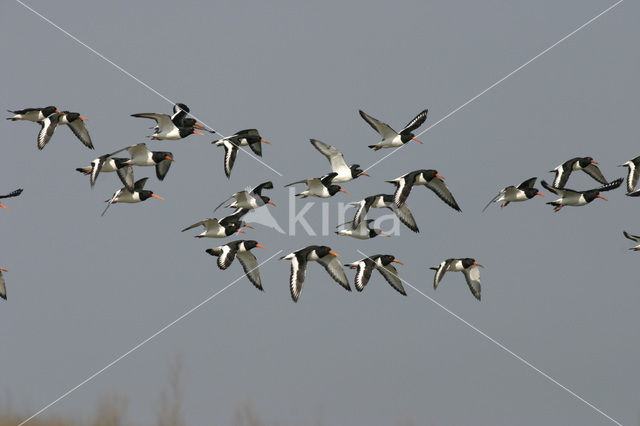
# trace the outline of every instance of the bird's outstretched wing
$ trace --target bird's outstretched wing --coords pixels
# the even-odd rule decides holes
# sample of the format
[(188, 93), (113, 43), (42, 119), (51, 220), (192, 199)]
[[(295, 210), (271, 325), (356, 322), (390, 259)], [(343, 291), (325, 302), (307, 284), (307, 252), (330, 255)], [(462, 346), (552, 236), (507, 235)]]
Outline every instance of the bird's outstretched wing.
[(337, 257), (331, 254), (328, 254), (318, 260), (318, 263), (320, 263), (334, 280), (348, 291), (351, 291), (346, 275), (342, 266)]
[(426, 119), (428, 114), (428, 110), (426, 109), (422, 111), (415, 117), (402, 129), (400, 133), (407, 133), (412, 132), (423, 124)]
[(83, 120), (78, 118), (68, 124), (70, 129), (79, 140), (86, 146), (91, 149), (94, 149), (91, 138), (85, 124)]
[(462, 271), (464, 275), (470, 290), (474, 296), (477, 300), (481, 300), (481, 287), (479, 267), (474, 265), (468, 268), (467, 268)]
[(381, 135), (383, 139), (393, 138), (398, 134), (389, 125), (374, 118), (365, 113), (361, 110), (358, 111), (360, 115), (373, 129)]

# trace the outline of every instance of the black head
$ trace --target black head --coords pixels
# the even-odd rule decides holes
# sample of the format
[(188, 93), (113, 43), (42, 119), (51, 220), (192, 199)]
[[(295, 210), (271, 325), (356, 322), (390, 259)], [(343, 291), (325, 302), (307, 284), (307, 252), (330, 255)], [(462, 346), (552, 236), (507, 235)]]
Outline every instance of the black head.
[(380, 255), (379, 260), (380, 258), (381, 264), (385, 266), (393, 262), (397, 263), (402, 264), (401, 262), (396, 259), (395, 258), (393, 255), (385, 254), (387, 255)]
[(47, 107), (42, 109), (41, 112), (44, 117), (46, 117), (58, 111), (56, 107), (54, 106), (47, 106)]
[(197, 122), (195, 119), (191, 118), (183, 118), (181, 124), (184, 127), (194, 127), (194, 126)]
[(478, 264), (474, 258), (463, 258), (465, 259), (461, 259), (462, 263), (462, 265), (465, 269), (470, 267), (474, 265), (481, 267), (485, 267), (479, 264)]
[(68, 122), (72, 122), (79, 118), (80, 116), (80, 114), (76, 112), (67, 112), (65, 111), (66, 118)]
[(580, 167), (583, 168), (591, 164), (599, 164), (591, 157), (582, 157), (584, 158), (580, 158), (578, 162), (579, 162)]
[(336, 185), (331, 185), (327, 187), (327, 188), (330, 195), (331, 196), (335, 195), (338, 192), (343, 192), (348, 194), (348, 192), (344, 190), (342, 190), (340, 186)]
[(246, 240), (242, 242), (246, 250), (250, 250), (256, 247), (262, 248), (264, 249), (265, 247), (261, 246), (263, 245), (258, 244), (258, 242), (254, 240)]
[(276, 204), (271, 201), (269, 197), (265, 196), (260, 196), (263, 204), (270, 204), (274, 206), (276, 206)]
[(174, 161), (172, 152), (155, 151), (153, 152), (152, 153), (152, 159), (156, 164), (164, 160)]
[(338, 254), (332, 251), (330, 247), (326, 246), (318, 246), (315, 248), (315, 252), (318, 257), (323, 257), (327, 255), (331, 254), (335, 256), (339, 256)]
[(600, 198), (606, 201), (607, 201), (607, 199), (601, 195), (599, 191), (597, 190), (591, 190), (583, 193), (583, 195), (585, 199), (588, 203), (592, 201), (597, 198)]
[(195, 133), (195, 131), (194, 127), (179, 127), (179, 134), (181, 138), (183, 138)]
[(149, 198), (152, 197), (153, 193), (152, 191), (148, 190), (141, 190), (139, 191), (138, 191), (141, 201), (144, 201)]
[(437, 177), (443, 179), (445, 179), (440, 175), (439, 175), (437, 171), (432, 169), (428, 169), (430, 170), (424, 170), (423, 169), (422, 174), (425, 180), (429, 182), (433, 179)]
[(415, 136), (413, 133), (409, 132), (410, 133), (404, 133), (400, 134), (402, 143), (406, 143), (412, 140)]
[(527, 199), (530, 199), (537, 195), (544, 196), (544, 194), (540, 193), (537, 188), (528, 187), (523, 190)]
[(360, 176), (360, 175), (371, 176), (362, 170), (359, 167), (361, 166), (357, 164), (353, 164), (355, 165), (350, 166), (351, 174), (354, 179)]

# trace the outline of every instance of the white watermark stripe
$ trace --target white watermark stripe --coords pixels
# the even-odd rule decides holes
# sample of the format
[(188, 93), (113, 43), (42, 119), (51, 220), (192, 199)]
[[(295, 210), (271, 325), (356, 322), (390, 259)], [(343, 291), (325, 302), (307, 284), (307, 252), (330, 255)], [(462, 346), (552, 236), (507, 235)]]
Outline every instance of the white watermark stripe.
[(133, 347), (81, 382), (70, 389), (29, 417), (21, 422), (18, 426), (22, 426), (42, 413), (60, 401), (68, 396), (82, 386), (90, 381), (132, 353), (156, 337), (161, 334), (180, 321), (210, 301), (245, 277), (249, 273), (263, 265), (282, 252), (284, 250), (280, 250), (254, 268), (239, 277), (218, 291), (190, 309)]

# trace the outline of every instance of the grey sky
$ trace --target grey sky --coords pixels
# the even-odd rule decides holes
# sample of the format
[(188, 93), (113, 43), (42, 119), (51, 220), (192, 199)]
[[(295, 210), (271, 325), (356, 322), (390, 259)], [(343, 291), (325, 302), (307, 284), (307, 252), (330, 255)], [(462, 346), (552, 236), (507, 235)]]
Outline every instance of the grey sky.
[[(226, 135), (253, 126), (274, 145), (263, 147), (263, 160), (285, 176), (281, 177), (240, 153), (229, 182), (223, 174), (223, 149), (210, 145), (209, 135), (148, 145), (174, 152), (176, 161), (164, 182), (158, 182), (151, 168), (136, 171), (136, 177), (151, 176), (147, 186), (166, 200), (114, 206), (101, 218), (103, 203), (120, 185), (114, 174), (100, 176), (94, 190), (75, 169), (101, 154), (145, 140), (151, 121), (128, 117), (133, 112), (168, 112), (172, 106), (15, 2), (1, 3), (4, 108), (54, 105), (86, 115), (96, 151), (85, 149), (66, 128), (60, 128), (42, 153), (36, 149), (37, 125), (3, 120), (2, 193), (23, 186), (23, 196), (7, 201), (8, 211), (1, 211), (0, 265), (7, 268), (8, 301), (0, 306), (2, 377), (0, 395), (10, 394), (16, 407), (38, 409), (242, 274), (239, 264), (221, 272), (204, 250), (230, 240), (198, 239), (179, 229), (212, 215), (212, 208), (233, 192), (269, 179), (277, 186), (268, 194), (279, 207), (268, 207), (283, 227), (288, 215), (286, 183), (325, 173), (329, 164), (307, 141), (314, 137), (342, 149), (348, 162), (368, 166), (387, 153), (366, 149), (379, 138), (357, 114), (359, 108), (399, 129), (422, 108), (430, 108), (425, 128), (603, 10), (613, 1), (466, 2), (222, 2), (212, 5), (195, 2), (33, 2), (31, 6), (169, 98), (187, 103), (194, 114)], [(417, 187), (408, 200), (422, 232), (364, 241), (335, 236), (308, 238), (299, 227), (294, 238), (260, 226), (246, 234), (270, 249), (256, 253), (260, 262), (282, 248), (285, 254), (309, 244), (327, 243), (349, 263), (367, 254), (391, 253), (406, 264), (398, 268), (401, 276), (624, 424), (637, 424), (640, 413), (637, 259), (621, 232), (639, 233), (638, 201), (616, 191), (584, 208), (566, 208), (556, 215), (542, 198), (481, 213), (482, 206), (501, 188), (533, 176), (551, 180), (550, 169), (573, 156), (593, 155), (608, 179), (625, 174), (617, 165), (637, 155), (638, 70), (638, 3), (625, 2), (420, 138), (425, 144), (412, 143), (369, 171), (372, 175), (344, 185), (351, 195), (338, 194), (330, 206), (393, 189), (384, 181), (419, 168), (435, 168), (443, 175), (464, 213), (457, 214), (424, 188)], [(52, 413), (88, 416), (100, 394), (116, 390), (131, 397), (130, 418), (136, 422), (152, 421), (170, 362), (181, 353), (185, 368), (185, 410), (190, 424), (227, 424), (238, 404), (249, 398), (264, 418), (284, 424), (386, 425), (412, 418), (416, 424), (611, 424), (608, 420), (492, 344), (411, 289), (403, 299), (376, 273), (362, 294), (344, 292), (317, 264), (311, 264), (299, 303), (291, 303), (288, 287), (289, 262), (273, 260), (261, 267), (264, 295), (245, 279), (50, 409)], [(434, 293), (428, 268), (448, 257), (474, 256), (482, 265), (483, 301), (473, 299), (461, 274), (448, 274)], [(567, 186), (584, 190), (599, 185), (585, 175), (575, 174)], [(319, 207), (306, 216), (319, 229)]]

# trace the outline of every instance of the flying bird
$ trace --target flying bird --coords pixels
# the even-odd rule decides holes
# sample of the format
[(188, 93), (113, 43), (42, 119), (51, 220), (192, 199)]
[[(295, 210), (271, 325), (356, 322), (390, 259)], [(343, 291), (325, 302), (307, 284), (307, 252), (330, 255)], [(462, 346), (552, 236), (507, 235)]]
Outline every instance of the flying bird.
[(236, 200), (226, 207), (235, 208), (240, 208), (250, 210), (260, 207), (266, 204), (270, 204), (276, 206), (267, 196), (262, 196), (261, 192), (264, 189), (273, 189), (273, 184), (271, 181), (267, 181), (260, 184), (249, 191), (241, 191), (237, 192), (219, 204), (214, 210), (215, 211), (228, 201), (233, 198)]
[(253, 152), (259, 156), (262, 156), (262, 148), (261, 143), (271, 144), (271, 142), (264, 140), (256, 129), (246, 129), (238, 132), (233, 135), (217, 140), (212, 141), (211, 143), (217, 146), (223, 146), (225, 150), (224, 167), (225, 174), (229, 179), (240, 146), (248, 146)]
[(582, 170), (598, 182), (605, 185), (608, 183), (597, 166), (599, 164), (591, 157), (575, 157), (563, 163), (549, 172), (556, 174), (552, 185), (557, 188), (564, 188), (572, 171)]
[(376, 254), (352, 263), (344, 265), (357, 270), (354, 282), (355, 286), (358, 291), (362, 291), (368, 282), (374, 269), (378, 270), (389, 284), (402, 295), (407, 296), (406, 292), (399, 277), (396, 269), (391, 263), (404, 264), (391, 255)]
[(223, 270), (227, 269), (231, 264), (236, 256), (241, 264), (248, 279), (253, 283), (255, 287), (262, 291), (263, 289), (259, 272), (256, 257), (249, 251), (256, 247), (264, 249), (266, 248), (253, 240), (237, 240), (215, 248), (210, 248), (205, 250), (208, 254), (218, 257), (217, 262), (218, 267)]
[(27, 108), (20, 110), (6, 110), (15, 115), (12, 117), (8, 117), (7, 120), (15, 121), (22, 120), (30, 121), (39, 123), (43, 121), (45, 118), (54, 113), (62, 113), (54, 106), (49, 106), (42, 108)]
[(635, 187), (637, 183), (640, 172), (640, 155), (630, 160), (619, 166), (620, 167), (628, 167), (627, 184), (627, 192), (630, 193), (634, 192)]
[(134, 183), (133, 180), (133, 174), (129, 165), (129, 159), (112, 157), (112, 154), (105, 154), (93, 160), (89, 166), (77, 168), (75, 170), (90, 177), (90, 186), (93, 188), (100, 172), (117, 172), (120, 179), (127, 189), (132, 192)]
[(367, 197), (360, 201), (352, 203), (350, 204), (358, 207), (353, 219), (353, 226), (358, 226), (360, 223), (366, 216), (370, 208), (387, 208), (393, 211), (400, 221), (406, 226), (414, 232), (419, 232), (419, 230), (415, 220), (406, 202), (399, 207), (397, 207), (394, 201), (394, 196), (391, 194), (378, 194)]
[(129, 191), (125, 186), (114, 193), (111, 199), (104, 201), (108, 203), (105, 209), (102, 213), (101, 216), (105, 214), (110, 205), (117, 203), (136, 203), (144, 201), (149, 198), (152, 197), (163, 200), (163, 198), (153, 193), (153, 191), (148, 190), (144, 190), (144, 187), (148, 178), (146, 177), (134, 182), (134, 191)]
[(111, 154), (114, 155), (126, 149), (130, 156), (128, 164), (132, 166), (139, 166), (143, 167), (150, 166), (155, 166), (156, 175), (159, 180), (163, 181), (173, 161), (175, 161), (174, 156), (171, 152), (161, 151), (152, 151), (148, 149), (145, 143), (141, 143), (129, 146), (121, 149)]
[[(640, 242), (640, 236), (630, 234), (625, 231), (623, 231), (623, 235), (627, 238), (635, 242)], [(640, 244), (633, 247), (628, 250), (640, 251)]]
[(237, 232), (242, 233), (246, 233), (240, 228), (245, 227), (253, 228), (240, 219), (249, 211), (244, 209), (238, 209), (233, 213), (221, 219), (211, 218), (206, 219), (193, 224), (183, 229), (181, 233), (199, 226), (203, 226), (205, 228), (203, 232), (195, 236), (197, 238), (223, 238), (231, 235)]
[(353, 221), (349, 221), (339, 225), (335, 228), (349, 224), (348, 228), (337, 231), (336, 234), (344, 236), (348, 236), (359, 239), (369, 239), (377, 237), (379, 235), (390, 237), (392, 236), (378, 229), (369, 228), (370, 224), (376, 220), (374, 219), (366, 219), (362, 221), (356, 226)]
[(410, 193), (413, 186), (418, 185), (423, 185), (430, 189), (443, 201), (455, 210), (460, 211), (461, 210), (445, 183), (444, 178), (435, 170), (426, 170), (418, 170), (408, 173), (388, 182), (394, 184), (396, 188), (394, 195), (394, 201), (397, 206), (401, 206), (406, 200)]
[(8, 272), (8, 270), (1, 267), (0, 268), (0, 297), (5, 300), (7, 300), (6, 284), (2, 272)]
[(437, 288), (444, 275), (448, 271), (458, 271), (463, 273), (467, 283), (471, 292), (477, 300), (481, 300), (481, 286), (479, 268), (484, 266), (479, 264), (472, 258), (461, 258), (459, 259), (453, 258), (442, 261), (439, 266), (429, 268), (436, 271), (433, 282), (434, 290)]
[(512, 185), (504, 188), (484, 207), (483, 212), (488, 208), (490, 204), (497, 202), (502, 202), (501, 208), (505, 207), (512, 202), (520, 202), (528, 200), (537, 195), (544, 196), (544, 194), (540, 193), (537, 188), (533, 188), (537, 179), (538, 178), (534, 177), (523, 182), (516, 187)]
[(203, 135), (203, 133), (196, 131), (193, 127), (207, 129), (193, 118), (185, 118), (190, 109), (183, 104), (176, 104), (173, 108), (174, 114), (170, 116), (166, 114), (156, 113), (139, 113), (133, 114), (130, 116), (141, 118), (148, 118), (156, 121), (156, 126), (153, 135), (151, 135), (151, 140), (178, 140), (186, 137), (192, 134), (196, 134)]
[(555, 206), (554, 211), (558, 212), (564, 206), (582, 206), (592, 202), (595, 198), (600, 198), (606, 201), (608, 200), (600, 194), (600, 192), (609, 191), (618, 188), (623, 181), (623, 178), (619, 178), (611, 182), (598, 188), (585, 191), (579, 191), (563, 188), (563, 189), (554, 187), (547, 184), (544, 180), (541, 182), (543, 187), (553, 193), (560, 196), (560, 198), (554, 201), (546, 203), (547, 204)]
[(322, 154), (326, 157), (331, 166), (332, 172), (338, 173), (332, 180), (332, 182), (340, 183), (343, 182), (347, 182), (357, 178), (361, 175), (370, 176), (370, 175), (360, 169), (358, 164), (354, 164), (350, 166), (345, 162), (343, 155), (338, 149), (321, 141), (314, 139), (310, 139), (310, 143)]
[(377, 149), (399, 147), (412, 140), (414, 140), (422, 144), (423, 142), (417, 139), (412, 132), (422, 125), (427, 118), (428, 110), (425, 109), (410, 121), (399, 133), (392, 129), (389, 125), (374, 118), (359, 110), (360, 116), (377, 132), (381, 135), (382, 139), (380, 142), (374, 145), (367, 146), (377, 151)]
[(316, 261), (321, 264), (335, 281), (348, 291), (351, 291), (347, 278), (341, 264), (338, 260), (339, 255), (332, 251), (330, 247), (324, 246), (311, 245), (293, 252), (280, 258), (291, 261), (290, 290), (293, 301), (297, 302), (303, 287), (306, 271), (308, 261)]
[[(18, 189), (13, 191), (8, 194), (4, 195), (0, 195), (0, 199), (6, 198), (10, 198), (19, 196), (23, 191), (23, 189)], [(2, 204), (0, 204), (0, 208), (8, 209), (7, 207)]]
[(41, 151), (53, 136), (54, 132), (58, 125), (67, 125), (77, 138), (87, 147), (91, 149), (94, 149), (90, 136), (84, 122), (84, 121), (88, 119), (75, 112), (64, 111), (60, 113), (55, 112), (40, 121), (41, 129), (37, 137), (38, 147)]
[(307, 183), (308, 189), (300, 193), (294, 195), (304, 198), (311, 196), (322, 198), (328, 198), (334, 195), (339, 191), (348, 194), (350, 193), (340, 188), (340, 186), (331, 184), (333, 178), (337, 176), (337, 172), (332, 172), (320, 178), (315, 178), (305, 179), (290, 183), (284, 186), (286, 187), (301, 183)]

